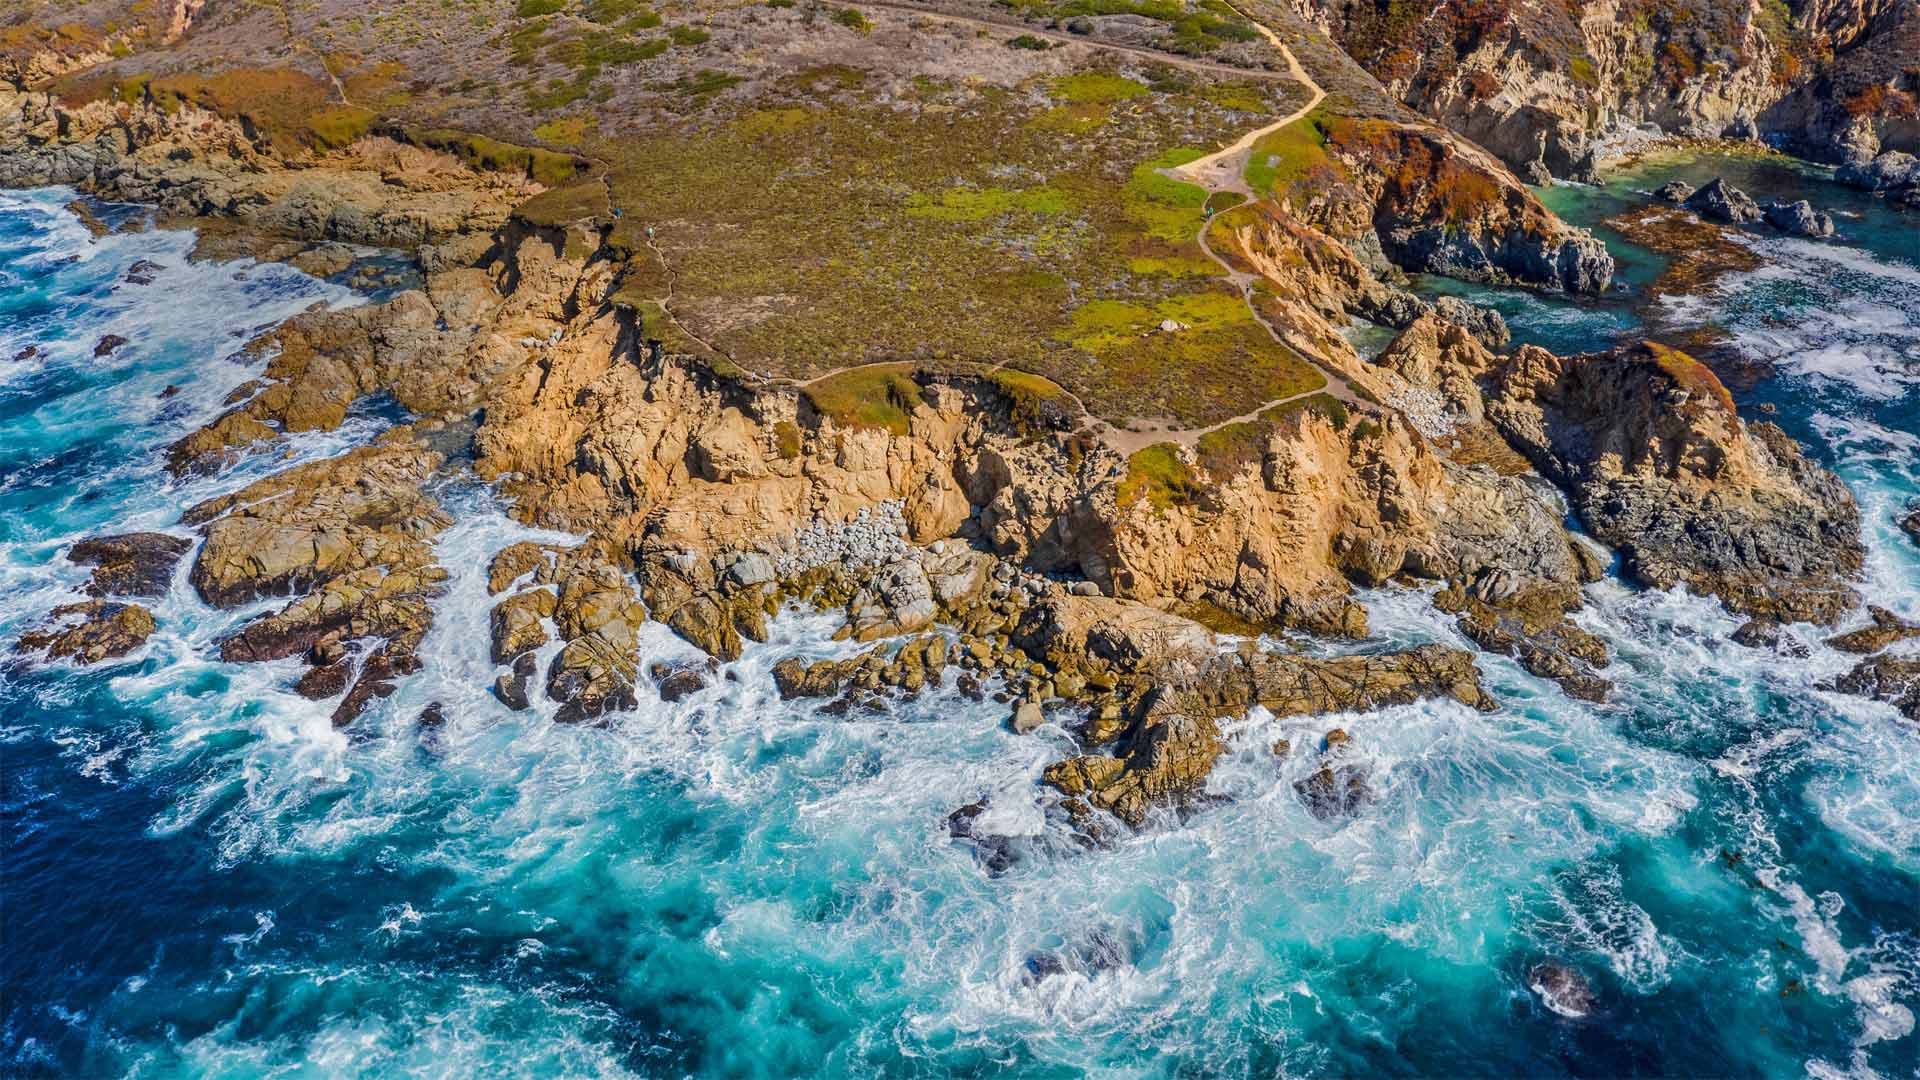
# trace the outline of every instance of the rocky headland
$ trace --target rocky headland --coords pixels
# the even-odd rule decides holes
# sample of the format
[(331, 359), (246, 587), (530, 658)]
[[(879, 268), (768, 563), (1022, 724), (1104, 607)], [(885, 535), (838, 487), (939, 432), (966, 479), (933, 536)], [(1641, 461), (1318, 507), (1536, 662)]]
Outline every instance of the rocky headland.
[[(290, 259), (343, 242), (411, 251), (422, 283), (381, 303), (301, 314), (246, 347), (260, 374), (236, 387), (225, 411), (164, 450), (173, 474), (214, 474), (297, 433), (338, 429), (356, 404), (383, 395), (412, 416), (370, 445), (283, 471), (185, 511), (178, 524), (200, 536), (106, 536), (74, 548), (98, 597), (164, 594), (180, 557), (198, 597), (220, 609), (286, 597), (217, 646), (233, 663), (303, 658), (297, 688), (348, 725), (414, 671), (448, 576), (433, 543), (452, 521), (432, 492), (455, 474), (489, 483), (520, 521), (577, 534), (577, 545), (515, 544), (491, 555), (493, 693), (505, 705), (584, 723), (629, 709), (647, 692), (673, 701), (716, 677), (706, 665), (641, 668), (639, 628), (655, 620), (724, 664), (792, 603), (844, 612), (846, 637), (875, 644), (851, 660), (778, 665), (779, 692), (845, 715), (939, 686), (1002, 701), (1016, 730), (1061, 724), (1079, 751), (1046, 768), (1054, 808), (1086, 842), (1202, 806), (1226, 721), (1257, 707), (1282, 718), (1354, 713), (1435, 698), (1492, 710), (1471, 652), (1437, 646), (1380, 651), (1354, 589), (1396, 583), (1426, 589), (1471, 641), (1590, 701), (1607, 696), (1607, 645), (1568, 619), (1617, 552), (1625, 574), (1650, 588), (1688, 587), (1758, 621), (1837, 624), (1858, 608), (1859, 514), (1847, 489), (1770, 424), (1747, 422), (1710, 369), (1657, 342), (1577, 357), (1514, 349), (1498, 316), (1457, 302), (1428, 306), (1395, 284), (1407, 269), (1584, 293), (1605, 290), (1614, 267), (1600, 242), (1554, 217), (1500, 165), (1450, 135), (1404, 119), (1346, 118), (1318, 126), (1310, 163), (1337, 197), (1308, 199), (1280, 182), (1216, 216), (1142, 166), (1125, 179), (1149, 231), (1127, 235), (1139, 275), (1229, 272), (1200, 292), (1102, 300), (1066, 317), (1071, 359), (902, 354), (785, 366), (777, 349), (752, 356), (753, 319), (796, 307), (784, 292), (718, 315), (660, 246), (686, 222), (630, 202), (635, 176), (584, 155), (461, 139), (373, 121), (291, 150), (255, 117), (147, 89), (74, 102), (43, 86), (53, 60), (25, 62), (0, 98), (0, 183), (60, 185), (239, 226), (259, 251)], [(154, 626), (145, 607), (102, 598), (57, 609), (19, 648), (81, 663), (131, 654)], [(1342, 756), (1343, 732), (1299, 795), (1322, 818), (1354, 812), (1366, 802), (1366, 774)], [(1289, 364), (1265, 401), (1197, 342), (1244, 333)], [(1143, 350), (1166, 349), (1187, 365), (1145, 408), (1189, 410), (1143, 435), (1128, 397)], [(1841, 688), (1911, 704), (1912, 676), (1882, 652)], [(1400, 328), (1392, 346), (1368, 360), (1339, 334), (1356, 314)], [(908, 216), (973, 222), (983, 194), (907, 202)], [(951, 827), (1002, 866), (1012, 848), (961, 812)], [(1028, 214), (1047, 219), (1066, 196), (1022, 194)], [(1068, 292), (1034, 276), (1019, 295)]]

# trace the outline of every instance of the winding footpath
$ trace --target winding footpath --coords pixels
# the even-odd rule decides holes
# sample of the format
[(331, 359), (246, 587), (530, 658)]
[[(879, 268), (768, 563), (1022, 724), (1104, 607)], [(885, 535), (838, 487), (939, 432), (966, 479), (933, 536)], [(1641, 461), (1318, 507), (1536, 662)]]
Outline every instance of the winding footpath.
[[(1182, 429), (1154, 428), (1108, 432), (1105, 442), (1127, 455), (1151, 445), (1168, 442), (1191, 446), (1204, 436), (1236, 424), (1250, 423), (1270, 409), (1324, 393), (1360, 410), (1372, 407), (1355, 393), (1346, 378), (1314, 357), (1311, 351), (1291, 344), (1260, 311), (1253, 294), (1258, 275), (1239, 269), (1213, 249), (1207, 238), (1213, 222), (1207, 219), (1194, 238), (1205, 254), (1223, 269), (1229, 281), (1238, 289), (1252, 316), (1278, 346), (1313, 365), (1325, 379), (1323, 387), (1263, 402), (1244, 413), (1209, 426)], [(1159, 171), (1171, 178), (1198, 186), (1210, 193), (1232, 192), (1254, 200), (1264, 196), (1251, 190), (1244, 177), (1248, 158), (1259, 140), (1307, 117), (1326, 98), (1325, 90), (1314, 81), (1284, 42), (1266, 26), (1229, 2), (1228, 6), (1255, 27), (1286, 60), (1289, 76), (1310, 91), (1307, 103), (1271, 124), (1251, 131), (1227, 147), (1186, 164)]]

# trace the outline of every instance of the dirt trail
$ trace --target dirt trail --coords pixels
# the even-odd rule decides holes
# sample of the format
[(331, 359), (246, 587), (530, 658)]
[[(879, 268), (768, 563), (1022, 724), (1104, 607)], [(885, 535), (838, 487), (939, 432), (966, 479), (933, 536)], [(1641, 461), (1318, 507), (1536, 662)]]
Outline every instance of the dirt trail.
[(1247, 185), (1244, 176), (1246, 161), (1255, 143), (1262, 137), (1303, 119), (1326, 98), (1325, 91), (1311, 78), (1292, 51), (1268, 28), (1229, 2), (1228, 6), (1241, 15), (1281, 53), (1288, 66), (1287, 77), (1307, 88), (1311, 94), (1308, 102), (1295, 111), (1271, 124), (1251, 131), (1229, 146), (1187, 164), (1163, 171), (1171, 177), (1201, 186), (1211, 191), (1230, 191), (1257, 198)]
[[(1160, 428), (1108, 432), (1105, 442), (1126, 455), (1157, 443), (1169, 442), (1190, 446), (1204, 436), (1234, 424), (1250, 422), (1269, 409), (1324, 392), (1355, 408), (1370, 408), (1355, 392), (1344, 376), (1317, 360), (1310, 351), (1291, 345), (1260, 311), (1253, 294), (1256, 275), (1238, 269), (1213, 249), (1207, 239), (1212, 220), (1203, 223), (1195, 239), (1204, 252), (1223, 269), (1252, 314), (1276, 344), (1312, 364), (1325, 380), (1323, 387), (1260, 403), (1241, 415), (1208, 426), (1182, 429)], [(1291, 77), (1310, 90), (1309, 102), (1276, 122), (1250, 132), (1226, 148), (1179, 167), (1160, 170), (1167, 176), (1205, 188), (1210, 193), (1228, 191), (1257, 198), (1243, 179), (1247, 158), (1258, 139), (1305, 118), (1327, 95), (1299, 63), (1292, 51), (1267, 27), (1234, 6), (1286, 59)]]
[[(1085, 36), (1033, 27), (1017, 19), (1000, 20), (935, 11), (909, 3), (890, 0), (853, 0), (847, 7), (911, 15), (932, 20), (1003, 31), (1090, 49), (1131, 55), (1178, 68), (1241, 78), (1302, 81), (1304, 74), (1295, 63), (1291, 72), (1275, 72), (1194, 59), (1148, 47), (1101, 41)], [(1278, 45), (1278, 39), (1258, 23), (1253, 23), (1268, 39)]]

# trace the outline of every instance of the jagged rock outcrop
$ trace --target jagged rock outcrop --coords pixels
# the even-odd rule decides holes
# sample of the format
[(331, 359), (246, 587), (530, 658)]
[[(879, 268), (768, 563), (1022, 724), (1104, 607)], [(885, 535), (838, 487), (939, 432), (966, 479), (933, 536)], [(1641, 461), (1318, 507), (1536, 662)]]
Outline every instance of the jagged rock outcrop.
[(13, 187), (69, 185), (110, 199), (154, 205), (163, 216), (182, 218), (218, 216), (234, 219), (258, 233), (301, 239), (411, 248), (492, 233), (506, 221), (509, 209), (535, 189), (507, 173), (474, 171), (452, 156), (378, 137), (367, 137), (323, 156), (326, 169), (298, 168), (311, 161), (290, 162), (250, 124), (184, 103), (163, 107), (151, 101), (96, 101), (70, 108), (54, 94), (0, 87), (0, 142), (11, 150), (0, 158), (0, 184)]
[(1694, 185), (1681, 180), (1674, 180), (1666, 183), (1654, 191), (1654, 197), (1660, 201), (1676, 205), (1682, 204), (1696, 192)]
[(1707, 218), (1729, 224), (1743, 224), (1760, 220), (1762, 216), (1761, 208), (1744, 192), (1726, 183), (1724, 179), (1717, 177), (1683, 200), (1680, 205)]
[(1870, 620), (1867, 626), (1828, 638), (1826, 644), (1841, 651), (1859, 654), (1875, 653), (1904, 640), (1920, 637), (1920, 625), (1906, 621), (1894, 613), (1876, 605), (1868, 605), (1867, 610)]
[(417, 648), (432, 623), (431, 599), (439, 594), (448, 575), (437, 563), (430, 542), (452, 522), (421, 487), (442, 460), (400, 429), (378, 444), (290, 469), (189, 509), (181, 521), (203, 529), (206, 538), (188, 577), (203, 599), (217, 607), (236, 608), (265, 597), (293, 594), (297, 597), (283, 608), (250, 621), (219, 645), (223, 660), (249, 662), (304, 655), (311, 667), (326, 670), (305, 683), (304, 689), (324, 698), (347, 689), (333, 716), (336, 723), (349, 723), (375, 698), (392, 693), (395, 679), (418, 669)]
[(1651, 342), (1604, 353), (1562, 358), (1536, 348), (1522, 348), (1502, 369), (1486, 407), (1488, 416), (1537, 468), (1567, 489), (1576, 511), (1595, 537), (1619, 549), (1628, 574), (1656, 588), (1680, 584), (1720, 598), (1733, 611), (1792, 621), (1833, 622), (1859, 602), (1851, 583), (1863, 561), (1858, 509), (1842, 481), (1806, 458), (1794, 441), (1770, 423), (1744, 424), (1728, 392), (1704, 365), (1678, 351)]
[(143, 645), (157, 627), (152, 614), (145, 606), (97, 599), (54, 607), (42, 625), (23, 634), (16, 643), (14, 651), (24, 654), (40, 654), (45, 661), (65, 661), (87, 665), (125, 656)]
[(1445, 133), (1381, 120), (1342, 121), (1328, 129), (1327, 152), (1344, 166), (1348, 190), (1329, 190), (1324, 203), (1307, 206), (1308, 219), (1338, 237), (1352, 236), (1351, 206), (1372, 207), (1367, 222), (1392, 262), (1405, 269), (1438, 273), (1469, 280), (1530, 285), (1582, 293), (1604, 292), (1611, 280), (1615, 264), (1601, 240), (1560, 220), (1497, 162)]
[(1512, 338), (1511, 332), (1503, 316), (1493, 308), (1467, 302), (1456, 297), (1444, 296), (1437, 299), (1434, 304), (1435, 313), (1441, 318), (1468, 331), (1490, 350), (1506, 349)]
[(1424, 7), (1386, 8), (1353, 0), (1305, 0), (1295, 8), (1322, 27), (1383, 84), (1386, 95), (1447, 124), (1538, 181), (1554, 175), (1587, 180), (1603, 161), (1658, 137), (1764, 139), (1828, 161), (1895, 145), (1911, 149), (1919, 135), (1912, 58), (1920, 47), (1920, 5), (1910, 0), (1794, 0), (1785, 6), (1700, 4), (1655, 10), (1595, 0), (1564, 5), (1480, 5), (1451, 0)]
[(1566, 616), (1582, 607), (1576, 584), (1538, 585), (1508, 594), (1497, 580), (1484, 578), (1470, 587), (1464, 582), (1453, 582), (1433, 598), (1436, 609), (1458, 615), (1457, 625), (1464, 635), (1484, 650), (1514, 657), (1531, 674), (1556, 681), (1571, 696), (1595, 702), (1605, 701), (1612, 684), (1596, 673), (1610, 662), (1609, 648), (1601, 638), (1574, 625)]
[(1207, 778), (1225, 746), (1218, 721), (1222, 716), (1236, 716), (1257, 703), (1279, 717), (1370, 709), (1444, 696), (1475, 708), (1492, 709), (1495, 704), (1481, 687), (1470, 655), (1440, 646), (1422, 646), (1405, 652), (1325, 658), (1278, 655), (1250, 648), (1210, 659), (1187, 682), (1151, 691), (1142, 698), (1113, 755), (1082, 755), (1048, 765), (1044, 781), (1067, 797), (1111, 813), (1136, 829), (1144, 824), (1151, 808), (1192, 806), (1201, 798)]
[(93, 597), (122, 596), (160, 597), (170, 589), (175, 568), (193, 544), (189, 539), (156, 532), (140, 532), (89, 537), (75, 544), (68, 551), (67, 558), (74, 563), (93, 566), (93, 571), (83, 590)]

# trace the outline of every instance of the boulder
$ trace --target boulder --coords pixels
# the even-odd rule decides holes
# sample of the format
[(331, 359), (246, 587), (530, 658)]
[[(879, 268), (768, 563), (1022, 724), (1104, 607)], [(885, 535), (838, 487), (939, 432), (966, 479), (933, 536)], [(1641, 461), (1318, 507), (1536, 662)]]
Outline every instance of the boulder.
[(1696, 192), (1694, 186), (1684, 181), (1674, 180), (1663, 185), (1653, 193), (1655, 198), (1663, 202), (1677, 205), (1682, 204)]
[(121, 347), (128, 344), (128, 339), (118, 335), (109, 334), (100, 338), (93, 349), (93, 357), (102, 358), (108, 356)]
[(503, 673), (497, 677), (492, 689), (495, 696), (502, 704), (515, 711), (523, 711), (531, 707), (528, 687), (529, 681), (528, 676), (517, 673)]
[(1761, 219), (1763, 211), (1750, 197), (1721, 178), (1717, 177), (1682, 201), (1680, 205), (1697, 213), (1706, 218), (1732, 224), (1752, 223)]
[(541, 568), (553, 566), (554, 549), (528, 541), (521, 541), (509, 545), (495, 554), (489, 565), (488, 590), (490, 595), (501, 593), (522, 577)]
[(65, 660), (84, 665), (122, 657), (141, 647), (156, 628), (151, 612), (143, 606), (96, 599), (55, 607), (41, 626), (22, 635), (14, 649), (23, 654), (42, 653), (47, 661)]
[(1014, 733), (1023, 735), (1032, 733), (1045, 724), (1044, 712), (1038, 702), (1025, 700), (1018, 703), (1009, 721), (1010, 726)]
[(848, 609), (849, 623), (854, 640), (865, 641), (917, 631), (931, 625), (938, 612), (931, 582), (925, 568), (918, 559), (904, 558), (888, 564), (874, 574), (869, 585), (850, 602)]
[(1777, 201), (1768, 204), (1763, 211), (1767, 223), (1782, 231), (1795, 235), (1814, 238), (1830, 238), (1836, 233), (1832, 215), (1817, 211), (1805, 199), (1790, 203)]
[(157, 273), (164, 268), (160, 265), (149, 260), (142, 258), (130, 266), (123, 279), (125, 284), (143, 286), (152, 284)]
[(552, 618), (558, 605), (557, 595), (549, 588), (534, 588), (512, 595), (494, 606), (490, 619), (492, 645), (491, 656), (495, 664), (507, 664), (520, 655), (537, 649), (549, 640), (543, 621)]
[(1311, 815), (1320, 821), (1354, 816), (1373, 799), (1367, 771), (1360, 765), (1325, 763), (1307, 777), (1294, 784), (1296, 792)]
[(192, 545), (191, 539), (155, 532), (139, 532), (86, 538), (69, 548), (67, 558), (74, 563), (93, 566), (94, 570), (84, 589), (89, 595), (159, 597), (170, 589), (175, 568)]
[(1914, 506), (1899, 520), (1899, 526), (1913, 541), (1916, 545), (1920, 545), (1920, 506)]
[(1920, 187), (1920, 159), (1902, 151), (1890, 150), (1870, 159), (1858, 158), (1842, 164), (1836, 171), (1836, 179), (1843, 184), (1875, 192), (1890, 192)]
[(662, 702), (675, 703), (709, 686), (707, 675), (694, 666), (656, 663), (648, 671)]

